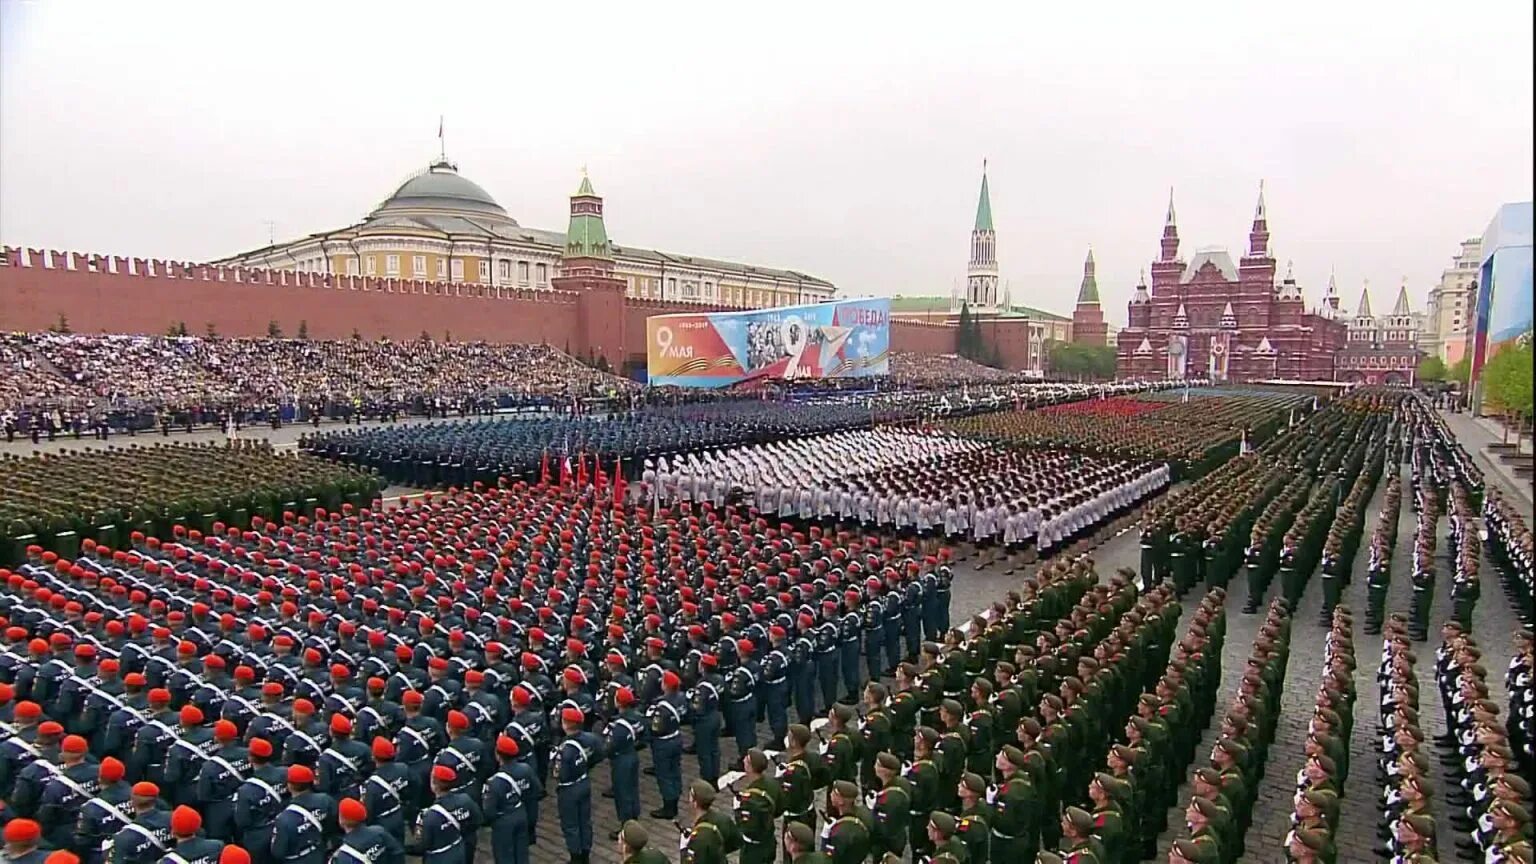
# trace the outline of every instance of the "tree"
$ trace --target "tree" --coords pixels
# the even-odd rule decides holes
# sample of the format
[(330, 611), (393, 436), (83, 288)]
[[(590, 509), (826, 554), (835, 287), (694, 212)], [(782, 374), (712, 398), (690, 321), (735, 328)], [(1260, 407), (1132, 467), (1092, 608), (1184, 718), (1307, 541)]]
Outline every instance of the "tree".
[(362, 335), (358, 329), (354, 327), (351, 334), (351, 339), (354, 341), (362, 341)]
[(1088, 345), (1049, 340), (1046, 344), (1045, 366), (1054, 377), (1095, 380), (1113, 378), (1115, 371), (1115, 349), (1106, 346)]
[(51, 332), (62, 334), (70, 334), (72, 331), (65, 314), (61, 312), (58, 317), (56, 323), (47, 329)]
[(432, 341), (430, 335), (424, 328), (418, 337), (418, 341), (425, 343), (429, 343)]
[(205, 325), (205, 336), (208, 338), (214, 338), (218, 335), (216, 327), (212, 322), (207, 322)]
[(270, 320), (267, 329), (267, 334), (269, 338), (281, 338), (283, 334), (282, 329), (278, 322), (275, 320)]
[(166, 331), (166, 336), (172, 338), (188, 336), (188, 331), (184, 321), (178, 321), (169, 325)]
[(600, 372), (610, 372), (611, 368), (610, 364), (605, 354), (599, 354), (598, 357), (596, 367)]
[(301, 319), (297, 333), (297, 338), (301, 340), (308, 340), (309, 337), (306, 319)]
[(958, 322), (956, 336), (956, 355), (968, 358), (974, 355), (974, 346), (971, 341), (972, 337), (971, 329), (973, 320), (968, 307), (968, 302), (962, 301)]
[(1464, 390), (1467, 386), (1470, 378), (1470, 370), (1471, 360), (1469, 355), (1465, 355), (1455, 363), (1451, 365), (1447, 371), (1447, 380), (1460, 385)]
[(1513, 421), (1517, 441), (1531, 416), (1533, 407), (1533, 349), (1529, 334), (1524, 338), (1497, 351), (1485, 364), (1482, 374), (1485, 405), (1503, 415), (1507, 426)]
[(1417, 380), (1421, 382), (1436, 382), (1445, 380), (1448, 370), (1441, 358), (1431, 355), (1425, 357), (1419, 364), (1417, 372)]

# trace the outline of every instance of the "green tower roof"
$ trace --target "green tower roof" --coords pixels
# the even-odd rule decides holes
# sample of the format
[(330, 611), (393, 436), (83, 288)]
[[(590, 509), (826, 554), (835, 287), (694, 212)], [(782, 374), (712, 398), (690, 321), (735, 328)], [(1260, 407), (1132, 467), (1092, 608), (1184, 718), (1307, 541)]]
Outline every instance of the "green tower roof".
[(1100, 300), (1096, 282), (1094, 255), (1090, 247), (1084, 266), (1084, 273), (1076, 303), (1080, 305), (1089, 304), (1098, 304)]
[[(565, 256), (574, 258), (579, 257), (599, 259), (612, 259), (612, 252), (600, 208), (592, 212), (579, 212), (573, 201), (573, 206), (566, 238)], [(585, 171), (580, 186), (573, 198), (597, 198), (595, 191)]]
[(994, 231), (987, 176), (984, 170), (979, 199), (974, 230), (990, 232)]

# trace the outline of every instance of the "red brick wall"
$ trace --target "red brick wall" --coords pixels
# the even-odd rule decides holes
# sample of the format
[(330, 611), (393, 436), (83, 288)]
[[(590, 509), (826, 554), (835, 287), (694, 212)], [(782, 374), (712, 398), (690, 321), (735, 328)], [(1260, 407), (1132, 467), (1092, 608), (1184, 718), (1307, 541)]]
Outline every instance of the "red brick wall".
[[(194, 335), (202, 335), (210, 323), (221, 336), (265, 336), (273, 320), (291, 337), (303, 321), (311, 338), (346, 339), (355, 331), (365, 338), (413, 339), (425, 331), (433, 337), (511, 343), (545, 343), (583, 355), (589, 348), (606, 356), (614, 365), (645, 360), (646, 317), (661, 314), (722, 311), (723, 307), (692, 303), (623, 299), (622, 283), (578, 278), (559, 281), (563, 290), (528, 292), (411, 280), (320, 275), (8, 248), (0, 272), (0, 331), (40, 331), (55, 325), (63, 314), (74, 333), (163, 333), (179, 321)], [(955, 353), (955, 327), (947, 323), (891, 322), (891, 350), (930, 354)], [(1014, 338), (1027, 350), (1022, 323), (1015, 330), (1004, 323), (999, 340), (1006, 358), (1021, 357)]]

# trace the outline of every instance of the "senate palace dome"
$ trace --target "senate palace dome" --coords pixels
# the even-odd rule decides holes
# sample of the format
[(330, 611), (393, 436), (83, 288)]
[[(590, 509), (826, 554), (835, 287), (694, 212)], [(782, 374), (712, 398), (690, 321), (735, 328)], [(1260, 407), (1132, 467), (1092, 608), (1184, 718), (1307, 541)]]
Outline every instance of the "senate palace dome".
[(477, 184), (459, 174), (455, 165), (445, 159), (440, 159), (421, 172), (405, 181), (370, 214), (371, 219), (389, 214), (438, 213), (486, 217), (494, 221), (512, 225), (517, 224), (487, 191)]

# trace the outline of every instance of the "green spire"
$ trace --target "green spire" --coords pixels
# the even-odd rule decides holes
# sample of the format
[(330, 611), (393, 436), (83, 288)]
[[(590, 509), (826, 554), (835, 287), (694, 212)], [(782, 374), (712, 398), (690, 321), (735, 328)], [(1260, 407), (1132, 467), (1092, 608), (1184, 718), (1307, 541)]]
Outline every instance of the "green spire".
[(985, 160), (974, 231), (994, 231)]
[(1084, 265), (1084, 272), (1077, 301), (1077, 305), (1098, 304), (1100, 300), (1096, 282), (1095, 263), (1092, 250), (1090, 246)]
[(566, 238), (565, 257), (611, 260), (612, 254), (603, 219), (601, 199), (597, 195), (584, 169), (582, 180), (577, 192), (572, 198), (570, 219)]

